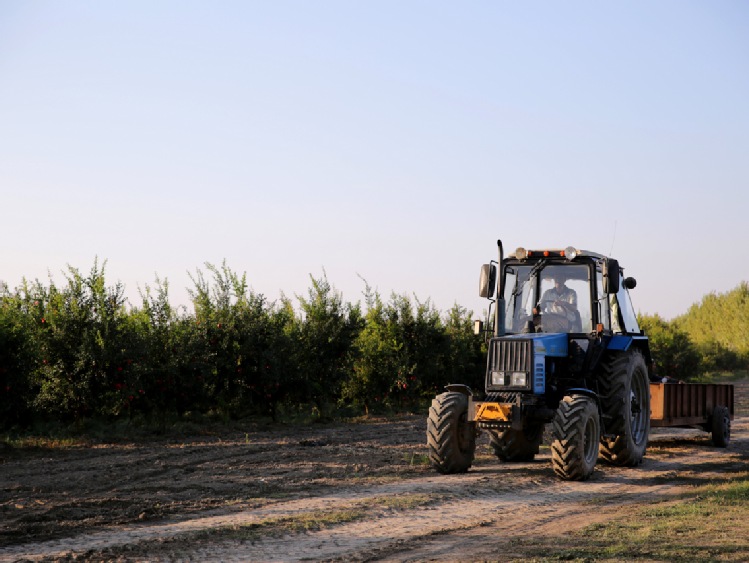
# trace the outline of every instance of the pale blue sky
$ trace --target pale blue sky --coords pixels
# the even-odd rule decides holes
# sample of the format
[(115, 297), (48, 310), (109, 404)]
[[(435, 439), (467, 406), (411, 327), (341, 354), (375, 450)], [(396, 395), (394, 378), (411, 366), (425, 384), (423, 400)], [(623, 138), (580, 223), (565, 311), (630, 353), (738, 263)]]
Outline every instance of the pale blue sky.
[(387, 299), (392, 291), (430, 298), (443, 311), (456, 302), (480, 314), (486, 305), (477, 296), (479, 265), (495, 257), (497, 237), (509, 248), (570, 245), (614, 255), (639, 284), (632, 294), (638, 311), (674, 318), (711, 291), (726, 292), (749, 278), (749, 226), (749, 4), (742, 1), (577, 2), (293, 1), (237, 2), (136, 1), (46, 2), (0, 0), (0, 190), (4, 211), (0, 225), (1, 279), (14, 288), (24, 277), (62, 282), (66, 263), (88, 272), (96, 257), (107, 262), (108, 282), (122, 281), (135, 305), (138, 285), (152, 284), (156, 275), (169, 279), (173, 303), (187, 303), (188, 271), (223, 260), (269, 298), (306, 293), (310, 275), (326, 275), (348, 301), (360, 301), (364, 278)]

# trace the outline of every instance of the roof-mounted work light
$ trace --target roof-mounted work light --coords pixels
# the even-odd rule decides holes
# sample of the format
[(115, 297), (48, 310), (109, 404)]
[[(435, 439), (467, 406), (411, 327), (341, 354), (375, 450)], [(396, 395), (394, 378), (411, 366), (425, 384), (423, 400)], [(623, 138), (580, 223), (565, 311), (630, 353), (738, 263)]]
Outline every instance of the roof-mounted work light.
[(575, 248), (570, 246), (565, 249), (564, 253), (565, 257), (569, 260), (573, 260), (579, 255), (579, 251)]

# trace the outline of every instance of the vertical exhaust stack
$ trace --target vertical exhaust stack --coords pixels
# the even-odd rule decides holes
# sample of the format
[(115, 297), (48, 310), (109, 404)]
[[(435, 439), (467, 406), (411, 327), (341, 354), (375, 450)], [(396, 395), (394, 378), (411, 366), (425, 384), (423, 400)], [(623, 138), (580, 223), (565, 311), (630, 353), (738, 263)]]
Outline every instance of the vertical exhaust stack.
[(497, 304), (495, 312), (495, 324), (494, 331), (495, 337), (503, 336), (505, 333), (505, 306), (503, 294), (502, 279), (503, 246), (501, 240), (497, 240), (498, 249), (497, 282), (496, 286), (497, 288)]

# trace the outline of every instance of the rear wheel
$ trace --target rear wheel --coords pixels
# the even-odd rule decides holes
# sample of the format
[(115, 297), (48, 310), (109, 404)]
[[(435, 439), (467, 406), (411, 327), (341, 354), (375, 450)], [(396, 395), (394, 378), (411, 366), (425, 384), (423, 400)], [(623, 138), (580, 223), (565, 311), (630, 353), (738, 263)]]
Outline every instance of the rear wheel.
[(468, 398), (465, 394), (457, 392), (446, 392), (437, 396), (432, 402), (427, 423), (427, 443), (430, 461), (437, 471), (444, 474), (459, 473), (466, 472), (472, 464), (474, 458), (476, 438), (476, 432), (475, 423), (467, 421)]
[(711, 427), (712, 439), (714, 445), (718, 447), (727, 447), (730, 440), (730, 435), (731, 423), (729, 409), (725, 406), (717, 406), (713, 411)]
[(601, 439), (601, 455), (607, 461), (618, 466), (636, 466), (642, 462), (648, 442), (650, 427), (650, 394), (649, 379), (646, 365), (642, 355), (638, 350), (625, 353), (614, 353), (603, 365), (603, 373), (600, 381), (601, 389), (601, 402), (605, 417), (609, 422), (606, 432), (614, 437)]
[(544, 424), (530, 426), (522, 430), (506, 430), (502, 432), (490, 432), (490, 443), (496, 456), (503, 462), (517, 462), (532, 461), (539, 452), (539, 448), (543, 438)]
[(600, 423), (597, 405), (591, 398), (583, 395), (571, 395), (563, 398), (559, 405), (553, 422), (552, 441), (551, 447), (552, 453), (552, 465), (556, 474), (564, 480), (586, 480), (593, 474), (598, 456), (600, 435)]

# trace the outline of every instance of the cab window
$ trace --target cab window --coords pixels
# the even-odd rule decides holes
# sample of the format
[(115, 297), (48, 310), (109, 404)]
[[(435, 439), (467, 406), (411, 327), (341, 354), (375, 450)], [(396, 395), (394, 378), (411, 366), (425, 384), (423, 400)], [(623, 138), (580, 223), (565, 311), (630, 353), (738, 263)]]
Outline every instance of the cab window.
[(624, 326), (624, 330), (628, 333), (639, 333), (640, 331), (637, 320), (637, 317), (628, 290), (624, 287), (623, 278), (620, 282), (620, 289), (616, 297), (619, 304), (621, 316)]

